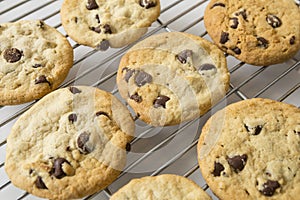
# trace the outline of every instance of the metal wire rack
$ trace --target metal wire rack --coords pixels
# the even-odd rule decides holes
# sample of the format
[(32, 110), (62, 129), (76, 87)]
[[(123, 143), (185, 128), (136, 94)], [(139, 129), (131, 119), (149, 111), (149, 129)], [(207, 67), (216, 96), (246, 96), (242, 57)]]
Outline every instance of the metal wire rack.
[[(131, 150), (128, 154), (128, 160), (127, 165), (117, 180), (105, 189), (83, 199), (108, 199), (116, 191), (131, 179), (148, 175), (155, 175), (169, 173), (182, 175), (193, 180), (215, 199), (218, 199), (212, 193), (202, 177), (198, 167), (196, 149), (197, 141), (203, 125), (209, 116), (218, 110), (231, 103), (238, 101), (256, 97), (268, 98), (300, 106), (300, 51), (295, 57), (281, 64), (265, 67), (252, 66), (239, 61), (230, 56), (226, 55), (231, 76), (230, 90), (223, 99), (201, 118), (176, 126), (157, 128), (145, 124), (136, 117), (136, 137), (131, 143)], [(111, 92), (126, 104), (120, 97), (115, 82), (116, 71), (121, 56), (129, 49), (131, 45), (120, 49), (110, 49), (105, 52), (99, 52), (90, 48), (77, 44), (68, 37), (61, 26), (59, 11), (62, 4), (61, 0), (42, 1), (34, 0), (8, 0), (0, 2), (0, 23), (9, 22), (25, 19), (42, 19), (48, 24), (56, 28), (68, 38), (73, 47), (75, 56), (74, 65), (67, 78), (61, 87), (73, 85), (91, 85)], [(207, 0), (161, 0), (162, 8), (160, 17), (149, 30), (145, 37), (161, 32), (176, 31), (188, 32), (210, 40), (203, 23), (204, 10), (208, 2)], [(0, 107), (0, 199), (39, 199), (13, 186), (4, 171), (6, 140), (12, 126), (19, 116), (31, 107), (36, 102), (31, 102), (21, 105)]]

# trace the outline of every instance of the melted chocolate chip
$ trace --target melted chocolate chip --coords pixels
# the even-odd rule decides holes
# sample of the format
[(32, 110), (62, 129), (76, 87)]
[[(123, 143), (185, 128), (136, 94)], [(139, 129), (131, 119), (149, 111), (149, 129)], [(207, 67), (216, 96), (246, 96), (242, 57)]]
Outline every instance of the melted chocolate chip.
[(267, 14), (266, 20), (268, 24), (274, 28), (280, 27), (282, 23), (280, 19), (276, 16), (271, 14), (269, 14), (268, 16)]
[(237, 173), (243, 170), (246, 164), (247, 160), (247, 155), (245, 154), (241, 155), (242, 156), (238, 155), (231, 158), (228, 157), (227, 160), (228, 164), (232, 167), (235, 172)]
[(77, 23), (78, 21), (78, 17), (74, 17), (74, 22)]
[(90, 153), (91, 151), (92, 153), (92, 149), (91, 148), (87, 146), (87, 142), (88, 142), (90, 137), (88, 133), (84, 132), (82, 133), (81, 133), (77, 139), (77, 145), (81, 153), (86, 154)]
[(261, 125), (259, 125), (253, 128), (251, 128), (246, 125), (243, 126), (246, 128), (247, 132), (251, 134), (252, 135), (259, 135), (262, 130), (263, 126)]
[(77, 89), (79, 88), (74, 87), (70, 87), (69, 89), (71, 93), (76, 94), (81, 93), (81, 90)]
[(41, 176), (38, 176), (36, 180), (35, 179), (35, 184), (38, 189), (48, 189), (43, 181)]
[(86, 8), (89, 10), (91, 10), (99, 8), (98, 3), (97, 5), (96, 0), (88, 0), (87, 3)]
[(97, 23), (101, 24), (100, 23), (100, 18), (98, 14), (97, 13), (95, 17), (97, 21)]
[(212, 6), (211, 6), (210, 10), (211, 9), (218, 6), (221, 7), (225, 7), (225, 4), (221, 3), (216, 3)]
[(42, 65), (40, 64), (36, 64), (31, 67), (36, 68), (42, 67)]
[(104, 29), (104, 33), (107, 34), (112, 34), (112, 32), (111, 28), (109, 24), (105, 24), (103, 27)]
[(176, 54), (176, 57), (182, 64), (185, 64), (187, 62), (187, 58), (190, 57), (192, 57), (193, 52), (191, 51), (193, 50), (185, 50), (181, 51), (177, 56)]
[(280, 185), (278, 181), (276, 181), (268, 180), (267, 182), (263, 184), (263, 189), (260, 191), (263, 195), (268, 196), (273, 196), (273, 193), (274, 195), (276, 189), (280, 187)]
[(268, 48), (268, 44), (269, 44), (268, 40), (266, 40), (266, 39), (262, 37), (258, 37), (257, 39), (258, 43), (257, 46), (262, 48), (266, 48), (264, 49)]
[(225, 44), (229, 39), (229, 33), (225, 32), (222, 31), (220, 39), (220, 43), (223, 44)]
[(211, 173), (215, 176), (220, 176), (222, 171), (225, 169), (223, 165), (221, 163), (215, 162), (214, 163), (214, 171)]
[(124, 67), (122, 71), (126, 70), (126, 73), (124, 77), (125, 81), (128, 83), (129, 80), (132, 76), (135, 71), (136, 70), (125, 68)]
[(212, 70), (216, 70), (216, 67), (212, 64), (206, 63), (204, 64), (203, 64), (199, 67), (199, 71), (205, 71)]
[(77, 120), (77, 115), (74, 113), (73, 113), (68, 116), (68, 120), (72, 123), (76, 122)]
[(132, 144), (128, 143), (126, 145), (126, 151), (130, 152), (129, 151), (131, 150), (131, 145)]
[(240, 55), (241, 53), (241, 52), (240, 48), (236, 47), (235, 47), (231, 49), (235, 54)]
[(151, 0), (140, 0), (139, 2), (140, 6), (145, 8), (148, 9), (152, 7), (155, 7), (156, 6), (156, 2)]
[(31, 169), (29, 171), (29, 175), (31, 175), (34, 171), (35, 170)]
[(98, 50), (104, 51), (107, 50), (109, 47), (109, 41), (104, 39), (96, 46), (97, 51)]
[(35, 84), (46, 83), (48, 83), (50, 86), (51, 84), (47, 79), (45, 75), (43, 75), (39, 76), (36, 80), (35, 78)]
[(10, 49), (6, 49), (3, 54), (4, 59), (9, 63), (13, 63), (19, 61), (21, 58), (23, 54), (24, 53), (16, 48), (12, 48)]
[(97, 112), (96, 115), (97, 117), (101, 115), (103, 115), (109, 118), (110, 118), (108, 114), (108, 113), (101, 111)]
[(131, 94), (130, 99), (131, 99), (138, 103), (141, 103), (142, 101), (142, 97), (140, 96), (136, 93), (132, 95)]
[(97, 33), (101, 33), (101, 29), (100, 26), (96, 26), (98, 27), (90, 27), (89, 29)]
[(238, 26), (239, 25), (238, 18), (234, 17), (235, 18), (230, 18), (231, 25), (230, 26), (231, 28), (236, 29)]
[(62, 158), (56, 158), (54, 161), (51, 173), (51, 176), (52, 174), (55, 178), (60, 179), (66, 176), (66, 174), (63, 170), (62, 167), (63, 163), (67, 163), (70, 164), (66, 159)]
[(246, 10), (242, 10), (234, 14), (237, 16), (241, 15), (244, 20), (247, 21), (247, 17)]
[(149, 74), (143, 71), (138, 71), (135, 77), (135, 82), (138, 87), (140, 87), (146, 84), (147, 83), (151, 83), (152, 81), (152, 76)]
[(290, 46), (291, 45), (295, 44), (296, 37), (294, 36), (293, 35), (290, 39), (289, 44), (290, 42)]
[(37, 26), (42, 29), (44, 29), (45, 25), (46, 24), (42, 21), (39, 21), (39, 24)]
[(162, 95), (161, 95), (157, 97), (153, 104), (155, 108), (161, 107), (166, 108), (166, 102), (170, 100), (170, 98), (166, 96)]

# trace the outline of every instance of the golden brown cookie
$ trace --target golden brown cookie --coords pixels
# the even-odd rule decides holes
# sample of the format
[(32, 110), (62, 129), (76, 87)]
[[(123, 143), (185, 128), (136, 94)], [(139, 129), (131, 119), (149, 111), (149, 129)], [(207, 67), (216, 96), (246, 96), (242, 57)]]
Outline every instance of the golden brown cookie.
[(38, 20), (28, 20), (11, 23), (0, 24), (0, 105), (8, 105), (25, 103), (42, 97), (58, 87), (64, 80), (73, 64), (73, 50), (68, 41), (62, 34), (55, 29)]
[(94, 193), (108, 186), (119, 174), (126, 162), (126, 144), (131, 141), (134, 134), (135, 127), (131, 116), (127, 108), (115, 97), (109, 93), (92, 87), (82, 86), (65, 88), (54, 91), (43, 98), (21, 116), (14, 125), (7, 139), (7, 143), (5, 169), (9, 178), (14, 185), (30, 193), (40, 197), (51, 199), (77, 199)]
[(299, 185), (300, 179), (299, 167), (300, 165), (300, 109), (294, 106), (273, 100), (257, 98), (238, 102), (230, 105), (213, 115), (207, 122), (203, 128), (198, 145), (198, 159), (200, 168), (203, 176), (213, 193), (217, 195), (221, 200), (233, 199), (254, 200), (258, 199), (265, 200), (274, 199), (294, 200), (299, 199), (298, 195), (300, 191)]
[(197, 36), (185, 33), (175, 32), (171, 32), (151, 36), (132, 47), (122, 58), (118, 69), (117, 80), (118, 87), (121, 95), (129, 104), (140, 117), (144, 121), (155, 126), (160, 126), (173, 125), (196, 118), (208, 111), (214, 104), (224, 96), (229, 87), (229, 74), (224, 53), (213, 44), (208, 41)]
[(205, 11), (204, 20), (207, 31), (210, 36), (217, 45), (223, 50), (244, 62), (255, 65), (265, 66), (283, 62), (292, 57), (300, 50), (300, 7), (292, 0), (256, 0), (255, 2), (251, 0), (211, 0)]

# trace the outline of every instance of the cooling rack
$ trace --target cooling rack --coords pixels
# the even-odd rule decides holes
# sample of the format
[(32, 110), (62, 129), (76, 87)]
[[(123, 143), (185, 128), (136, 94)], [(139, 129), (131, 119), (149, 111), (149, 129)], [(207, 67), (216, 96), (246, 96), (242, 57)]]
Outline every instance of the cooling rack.
[[(217, 199), (212, 193), (202, 177), (198, 166), (196, 149), (197, 141), (204, 123), (213, 113), (231, 103), (251, 98), (258, 97), (268, 98), (292, 104), (298, 107), (300, 106), (300, 51), (296, 56), (284, 63), (266, 67), (259, 67), (246, 64), (237, 60), (231, 56), (226, 55), (231, 77), (230, 90), (223, 99), (201, 118), (175, 126), (156, 128), (143, 123), (136, 116), (136, 137), (131, 143), (131, 149), (128, 153), (128, 160), (127, 165), (117, 180), (105, 189), (83, 199), (101, 199), (106, 200), (121, 187), (132, 179), (149, 175), (155, 175), (169, 173), (185, 176), (194, 181), (215, 199)], [(74, 65), (65, 81), (60, 87), (66, 87), (72, 85), (87, 85), (94, 86), (112, 93), (126, 105), (119, 95), (115, 82), (116, 72), (120, 58), (131, 46), (118, 49), (110, 49), (104, 52), (100, 52), (84, 46), (77, 44), (69, 38), (61, 25), (59, 13), (62, 1), (48, 0), (43, 1), (35, 0), (0, 0), (0, 23), (9, 22), (25, 19), (40, 19), (57, 29), (67, 37), (73, 47), (75, 56)], [(209, 1), (205, 0), (161, 0), (161, 14), (158, 20), (151, 27), (145, 37), (162, 32), (179, 31), (191, 33), (210, 40), (205, 29), (203, 21), (204, 10)], [(36, 102), (32, 102), (20, 105), (0, 107), (0, 199), (12, 200), (17, 199), (40, 199), (14, 187), (9, 180), (4, 170), (6, 139), (12, 126), (19, 116), (31, 107)]]

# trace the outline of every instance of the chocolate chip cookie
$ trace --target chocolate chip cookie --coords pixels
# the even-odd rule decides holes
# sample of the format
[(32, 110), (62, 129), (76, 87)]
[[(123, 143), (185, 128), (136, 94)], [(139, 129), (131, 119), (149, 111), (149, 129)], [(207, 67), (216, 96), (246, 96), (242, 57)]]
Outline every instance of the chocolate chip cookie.
[(7, 143), (5, 169), (12, 183), (16, 186), (28, 192), (40, 197), (51, 199), (76, 199), (93, 193), (102, 189), (111, 183), (118, 175), (123, 168), (126, 161), (126, 144), (133, 138), (135, 127), (132, 118), (128, 110), (122, 103), (109, 93), (92, 87), (82, 86), (77, 86), (57, 90), (47, 95), (39, 101), (19, 118), (13, 127), (10, 134), (7, 139)]
[(134, 179), (120, 189), (114, 194), (112, 196), (110, 200), (125, 200), (132, 199), (155, 200), (190, 200), (211, 200), (210, 196), (201, 189), (197, 184), (190, 180), (184, 177), (176, 175), (169, 174), (160, 175), (155, 177), (145, 177), (138, 179)]
[(210, 36), (217, 45), (226, 52), (234, 56), (244, 62), (255, 65), (264, 66), (270, 65), (283, 62), (296, 54), (300, 48), (300, 9), (296, 1), (290, 0), (257, 0), (254, 2), (250, 0), (211, 0), (205, 11), (204, 20), (207, 31)]
[(209, 119), (203, 128), (198, 145), (198, 159), (200, 168), (203, 176), (213, 192), (221, 199), (241, 199), (246, 200), (255, 199), (285, 199), (294, 200), (299, 199), (298, 195), (300, 191), (299, 185), (300, 179), (300, 174), (299, 170), (300, 162), (300, 151), (299, 147), (300, 139), (300, 109), (294, 106), (273, 100), (257, 98), (238, 102), (230, 105), (218, 112)]
[(175, 32), (154, 35), (140, 42), (131, 48), (122, 58), (118, 69), (117, 80), (118, 87), (121, 95), (129, 104), (140, 117), (145, 122), (155, 126), (160, 126), (173, 125), (196, 118), (208, 111), (208, 109), (224, 96), (229, 87), (229, 75), (225, 57), (222, 51), (208, 41), (197, 36), (185, 33)]
[(160, 0), (117, 0), (113, 1), (103, 0), (64, 0), (61, 10), (61, 18), (63, 27), (71, 38), (80, 44), (86, 45), (101, 50), (106, 50), (110, 47), (118, 48), (126, 45), (138, 39), (146, 32), (148, 27), (157, 19), (160, 13)]
[(8, 23), (0, 24), (0, 105), (9, 105), (25, 103), (42, 97), (58, 87), (64, 80), (73, 64), (73, 50), (68, 41), (62, 34), (55, 29), (47, 25), (42, 21), (36, 20), (19, 21), (12, 23)]

